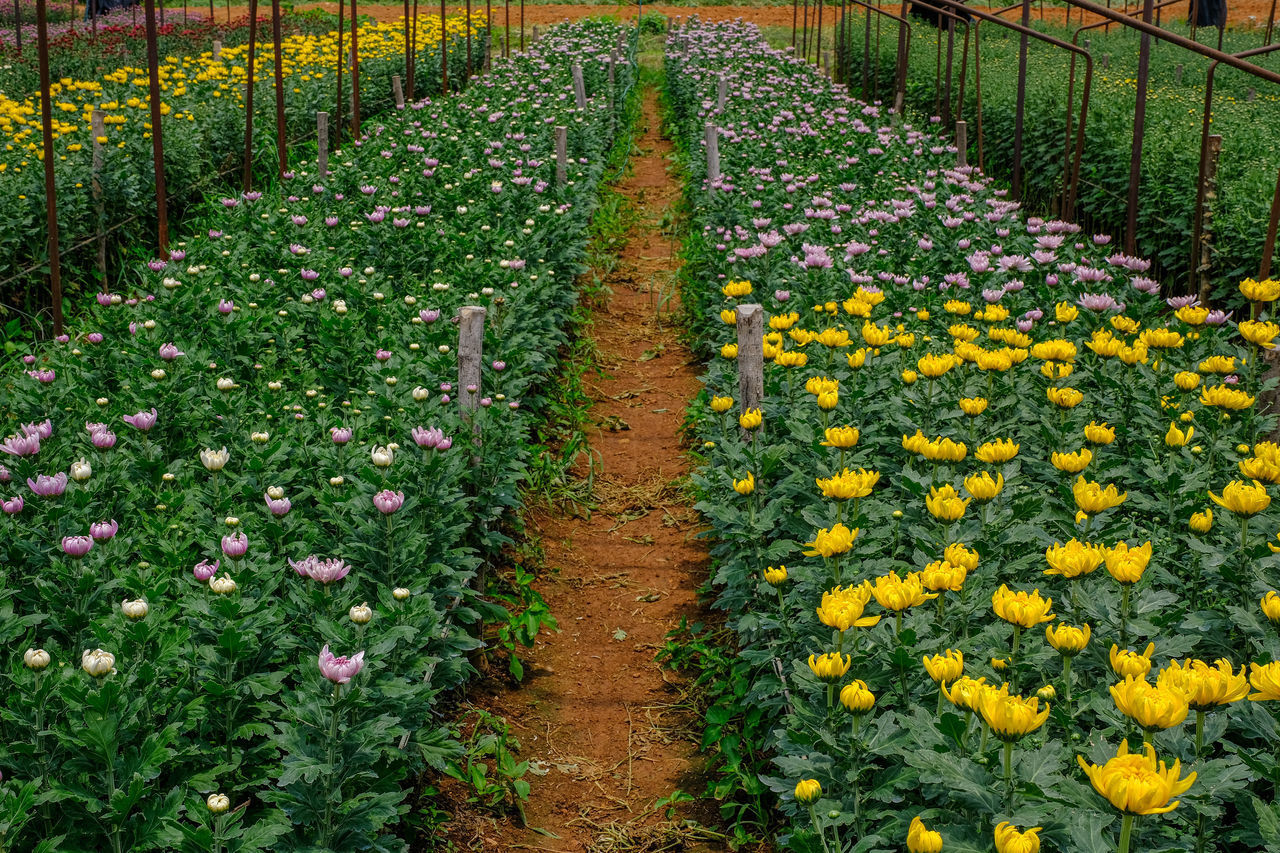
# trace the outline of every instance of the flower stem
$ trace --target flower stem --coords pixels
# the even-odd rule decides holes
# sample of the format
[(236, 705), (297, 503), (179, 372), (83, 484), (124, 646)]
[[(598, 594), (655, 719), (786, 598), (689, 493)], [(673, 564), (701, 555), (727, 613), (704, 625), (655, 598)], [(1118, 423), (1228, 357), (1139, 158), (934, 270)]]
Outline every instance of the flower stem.
[(1013, 741), (1005, 741), (1003, 745), (1003, 762), (1004, 778), (1006, 793), (1006, 810), (1013, 812), (1014, 792), (1012, 770)]
[(1121, 608), (1120, 617), (1121, 621), (1120, 628), (1120, 642), (1121, 646), (1127, 645), (1127, 623), (1130, 606), (1130, 598), (1131, 586), (1128, 584), (1122, 584)]
[(1205, 716), (1205, 712), (1201, 710), (1197, 710), (1195, 724), (1195, 738), (1194, 742), (1195, 748), (1195, 758), (1200, 759), (1203, 746), (1203, 740)]
[(1133, 815), (1126, 814), (1123, 817), (1118, 849), (1118, 853), (1129, 853), (1134, 820)]
[[(330, 717), (330, 727), (326, 750), (326, 762), (331, 789), (336, 786), (341, 789), (335, 779), (335, 768), (338, 732), (339, 726), (338, 702), (341, 690), (341, 685), (335, 682), (329, 705)], [(326, 801), (319, 842), (320, 847), (327, 848), (332, 834), (332, 805), (335, 799), (340, 799), (340, 793), (336, 798), (332, 790), (326, 796)]]
[(818, 835), (825, 853), (830, 853), (830, 849), (827, 842), (822, 824), (817, 815), (814, 805), (811, 803), (808, 808), (815, 831)]

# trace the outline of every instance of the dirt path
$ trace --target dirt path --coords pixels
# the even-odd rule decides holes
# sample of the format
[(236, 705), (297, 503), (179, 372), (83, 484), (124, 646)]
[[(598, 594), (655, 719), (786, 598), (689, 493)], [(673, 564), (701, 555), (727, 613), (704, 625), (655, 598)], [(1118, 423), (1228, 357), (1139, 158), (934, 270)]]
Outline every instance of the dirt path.
[[(687, 470), (678, 435), (684, 408), (699, 388), (696, 363), (671, 326), (672, 303), (664, 304), (660, 323), (657, 305), (674, 291), (675, 249), (662, 233), (661, 222), (679, 190), (667, 172), (670, 143), (662, 138), (655, 91), (644, 94), (643, 126), (630, 175), (619, 188), (638, 212), (616, 270), (607, 278), (608, 302), (594, 310), (591, 333), (601, 371), (583, 378), (592, 399), (590, 445), (603, 467), (594, 477), (596, 508), (587, 519), (539, 511), (529, 517), (529, 535), (540, 539), (548, 568), (538, 586), (561, 625), (558, 633), (544, 631), (529, 656), (525, 684), (474, 698), (480, 705), (504, 717), (522, 746), (520, 757), (535, 766), (526, 813), (531, 830), (467, 810), (457, 815), (449, 838), (462, 850), (614, 851), (722, 849), (722, 845), (700, 847), (700, 835), (667, 820), (652, 806), (677, 789), (699, 793), (697, 750), (684, 733), (691, 721), (677, 677), (660, 669), (653, 658), (683, 614), (696, 618), (698, 587), (705, 577), (707, 553), (694, 537), (698, 518), (682, 494), (680, 480)], [(666, 847), (678, 834), (685, 847)]]

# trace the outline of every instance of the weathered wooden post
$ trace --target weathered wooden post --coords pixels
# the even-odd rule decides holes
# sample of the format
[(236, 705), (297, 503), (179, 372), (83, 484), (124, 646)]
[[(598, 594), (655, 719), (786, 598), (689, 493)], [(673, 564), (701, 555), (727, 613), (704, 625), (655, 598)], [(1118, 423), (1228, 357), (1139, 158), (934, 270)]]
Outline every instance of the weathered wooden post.
[(479, 424), (475, 417), (481, 397), (481, 370), (486, 309), (479, 306), (464, 306), (460, 309), (458, 351), (459, 377), (459, 403), (464, 419), (472, 423), (473, 432), (479, 432)]
[(582, 66), (576, 64), (572, 66), (572, 76), (576, 107), (580, 110), (585, 109), (587, 102), (583, 72)]
[(718, 147), (718, 129), (713, 123), (707, 123), (705, 127), (706, 167), (708, 180), (714, 182), (720, 180), (720, 161)]
[(328, 175), (329, 143), (329, 116), (327, 112), (319, 111), (317, 117), (318, 166), (320, 179), (324, 180)]
[(959, 119), (956, 123), (955, 139), (957, 150), (957, 167), (962, 169), (967, 167), (967, 147), (968, 143), (967, 138), (967, 122)]
[(391, 79), (395, 107), (403, 109), (405, 105), (405, 101), (400, 75), (393, 75)]
[(219, 40), (214, 40), (212, 44), (212, 59), (216, 62), (221, 61), (222, 42)]
[[(469, 423), (473, 434), (473, 466), (478, 464), (481, 439), (481, 429), (478, 415), (482, 393), (481, 377), (486, 309), (480, 306), (462, 306), (459, 315), (458, 355), (458, 402), (464, 422)], [(482, 592), (485, 587), (485, 566), (483, 562), (477, 570), (475, 581), (475, 589)]]
[(722, 75), (720, 75), (718, 82), (716, 108), (717, 112), (722, 112), (725, 108), (727, 97), (727, 79)]
[(567, 128), (563, 126), (555, 126), (556, 184), (562, 187), (567, 181)]
[[(758, 304), (741, 304), (736, 308), (737, 320), (739, 387), (740, 412), (761, 408), (763, 396), (763, 307)], [(744, 438), (750, 441), (755, 431), (744, 431)]]

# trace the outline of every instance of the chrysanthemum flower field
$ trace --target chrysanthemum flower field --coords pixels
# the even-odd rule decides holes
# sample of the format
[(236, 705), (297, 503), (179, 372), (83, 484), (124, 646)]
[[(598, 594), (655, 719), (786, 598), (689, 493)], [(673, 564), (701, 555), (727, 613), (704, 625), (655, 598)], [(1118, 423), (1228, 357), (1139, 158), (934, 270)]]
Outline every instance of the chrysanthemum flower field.
[[(6, 650), (0, 724), (0, 840), (5, 850), (401, 850), (414, 835), (421, 774), (444, 770), (461, 749), (440, 700), (469, 678), (483, 623), (503, 624), (508, 612), (476, 591), (475, 578), (509, 541), (530, 441), (566, 332), (597, 188), (632, 76), (632, 44), (618, 26), (596, 23), (561, 28), (448, 99), (425, 100), (370, 124), (318, 174), (315, 161), (300, 161), (276, 189), (211, 198), (198, 217), (198, 231), (97, 298), (58, 340), (32, 348), (3, 380), (0, 488), (0, 642)], [(467, 385), (459, 377), (459, 336), (480, 308), (484, 359)], [(567, 181), (556, 181), (555, 126), (567, 127)], [(577, 107), (571, 68), (582, 66), (587, 101)], [(608, 61), (614, 49), (623, 51), (610, 90)]]
[[(720, 772), (749, 797), (777, 796), (791, 823), (783, 844), (805, 851), (1265, 850), (1277, 846), (1277, 563), (1279, 515), (1271, 505), (1280, 459), (1265, 401), (1274, 386), (1264, 357), (1280, 330), (1272, 320), (1280, 283), (1246, 281), (1239, 286), (1247, 307), (1230, 312), (1170, 294), (1145, 274), (1150, 265), (1071, 223), (1031, 217), (975, 170), (956, 167), (956, 151), (934, 131), (857, 101), (788, 54), (769, 49), (751, 24), (693, 24), (672, 33), (667, 46), (667, 97), (691, 173), (685, 279), (695, 338), (708, 358), (705, 396), (693, 410), (703, 463), (696, 477), (712, 539), (715, 596), (739, 642), (742, 662), (711, 719), (706, 745), (721, 752)], [(747, 304), (764, 309), (764, 382), (758, 409), (742, 405), (738, 324)], [(720, 176), (709, 179), (703, 167), (707, 123), (717, 125)]]

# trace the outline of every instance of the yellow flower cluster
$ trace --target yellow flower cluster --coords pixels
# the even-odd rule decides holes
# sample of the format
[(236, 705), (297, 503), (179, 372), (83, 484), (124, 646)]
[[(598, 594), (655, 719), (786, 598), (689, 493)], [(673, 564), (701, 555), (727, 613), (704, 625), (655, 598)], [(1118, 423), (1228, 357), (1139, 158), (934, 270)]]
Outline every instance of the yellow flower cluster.
[[(139, 137), (150, 131), (149, 80), (147, 68), (123, 66), (95, 80), (62, 79), (51, 84), (50, 93), (54, 106), (53, 134), (65, 150), (78, 151), (91, 148), (91, 119), (94, 109), (104, 111), (108, 142), (122, 148), (132, 128)], [(248, 44), (223, 48), (216, 61), (210, 51), (191, 56), (162, 58), (159, 69), (162, 114), (176, 120), (195, 121), (212, 106), (226, 102), (243, 111), (248, 51)], [(38, 94), (19, 100), (0, 93), (0, 136), (11, 155), (0, 167), (17, 172), (43, 155)], [(289, 36), (283, 39), (281, 68), (285, 85), (297, 94), (300, 84), (334, 77), (337, 69), (337, 33)], [(361, 60), (371, 60), (404, 55), (404, 21), (361, 24), (358, 35)], [(421, 15), (418, 21), (418, 44), (429, 45), (440, 42), (439, 16)], [(259, 45), (254, 72), (255, 82), (274, 80), (271, 51), (262, 51)], [(445, 20), (449, 37), (467, 37), (466, 16), (456, 16)], [(474, 37), (485, 30), (484, 16), (472, 16), (471, 32)]]

